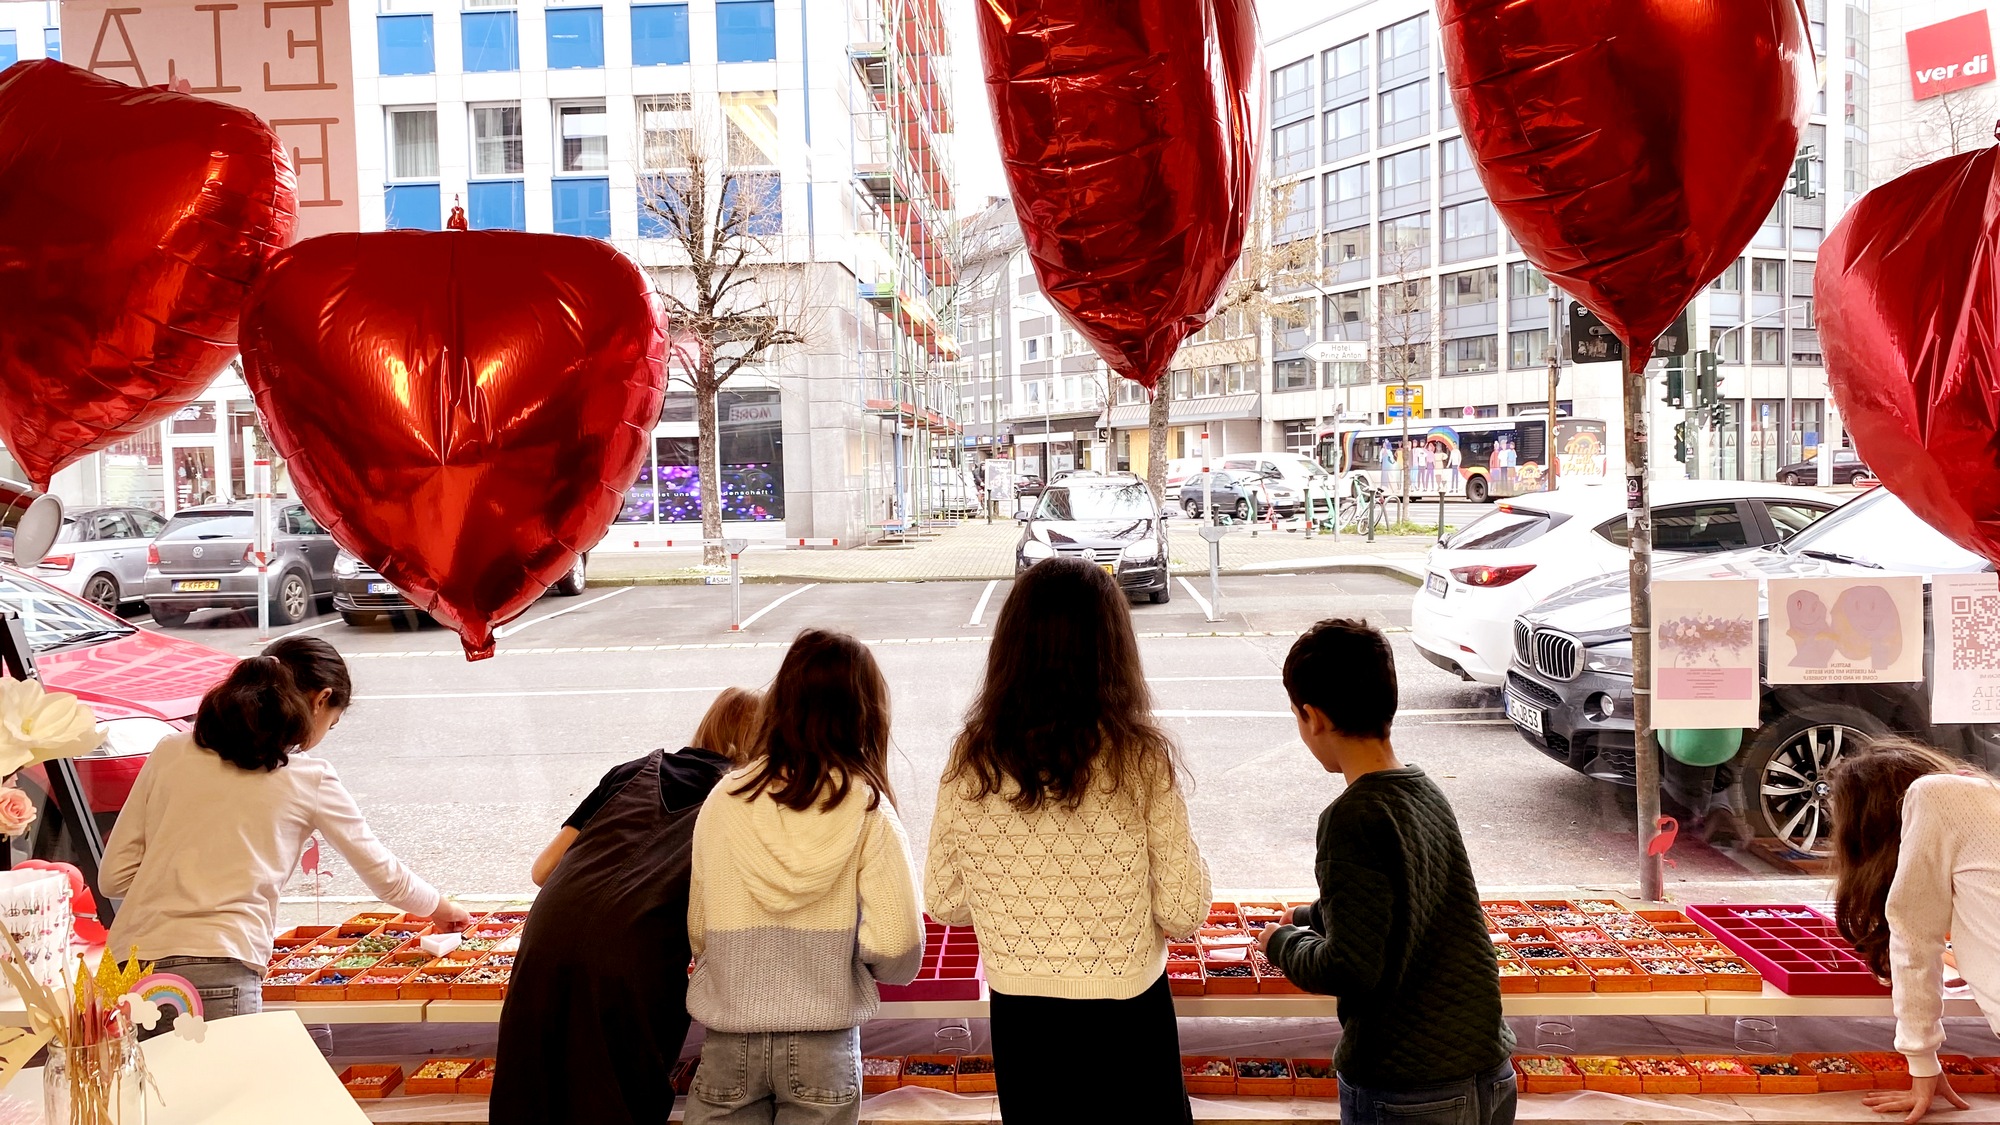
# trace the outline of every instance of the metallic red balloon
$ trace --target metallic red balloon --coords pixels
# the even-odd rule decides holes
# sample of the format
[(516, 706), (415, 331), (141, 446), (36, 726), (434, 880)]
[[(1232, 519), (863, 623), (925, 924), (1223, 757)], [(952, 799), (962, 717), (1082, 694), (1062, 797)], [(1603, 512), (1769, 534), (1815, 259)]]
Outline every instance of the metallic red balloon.
[(493, 655), (495, 626), (520, 614), (604, 536), (645, 460), (665, 389), (663, 329), (642, 271), (608, 244), (593, 239), (500, 231), (396, 232), (311, 238), (278, 257), (252, 295), (243, 326), (245, 373), (273, 442), (304, 504), (343, 546), (395, 584), (411, 601), (460, 633), (468, 660)]
[(1789, 176), (1818, 83), (1802, 0), (1438, 0), (1445, 63), (1464, 137), (1494, 207), (1531, 262), (1598, 316), (1642, 359), (1695, 295), (1738, 257), (1764, 221)]
[(270, 258), (291, 241), (296, 223), (295, 179), (282, 143), (260, 119), (245, 109), (158, 88), (132, 88), (51, 59), (19, 63), (0, 73), (0, 436), (31, 478), (42, 487), (65, 464), (155, 425), (200, 395), (236, 352), (238, 320), (244, 297)]
[(1253, 3), (1242, 0), (984, 0), (976, 5), (988, 83), (1002, 152), (1028, 251), (1047, 296), (1115, 371), (1150, 388), (1160, 378), (1184, 338), (1204, 325), (1239, 258), (1257, 177), (1262, 77)]
[(1814, 288), (1818, 329), (1832, 389), (1859, 453), (1881, 480), (1921, 518), (1970, 550), (2000, 563), (2000, 158), (2000, 150), (1990, 147), (1923, 166), (1870, 192), (1842, 219), (1820, 249)]

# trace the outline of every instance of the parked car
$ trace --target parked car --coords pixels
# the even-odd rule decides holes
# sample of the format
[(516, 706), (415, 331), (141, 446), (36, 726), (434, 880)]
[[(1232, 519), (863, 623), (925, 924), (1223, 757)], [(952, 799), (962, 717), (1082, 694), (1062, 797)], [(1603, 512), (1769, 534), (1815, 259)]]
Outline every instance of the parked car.
[(1323, 466), (1307, 455), (1286, 451), (1271, 451), (1251, 454), (1226, 456), (1219, 465), (1222, 470), (1257, 472), (1267, 479), (1281, 481), (1295, 492), (1302, 494), (1308, 485), (1323, 497), (1333, 490), (1333, 481)]
[(1166, 522), (1146, 483), (1127, 473), (1108, 477), (1079, 477), (1047, 487), (1034, 509), (1015, 516), (1023, 525), (1017, 548), (1017, 574), (1040, 560), (1056, 556), (1075, 557), (1100, 565), (1115, 577), (1127, 594), (1146, 594), (1154, 604), (1171, 600)]
[[(183, 625), (194, 611), (206, 608), (255, 609), (259, 594), (258, 570), (254, 560), (256, 515), (248, 505), (219, 505), (184, 509), (172, 517), (147, 551), (146, 601), (156, 623), (169, 629)], [(275, 624), (294, 624), (314, 611), (318, 599), (331, 595), (337, 544), (300, 504), (290, 503), (274, 506), (269, 569), (270, 617)]]
[(1039, 497), (1044, 490), (1045, 486), (1041, 478), (1031, 474), (1018, 477), (1015, 483), (1015, 494), (1017, 498), (1026, 497)]
[[(333, 568), (333, 605), (347, 625), (360, 626), (386, 619), (417, 625), (428, 619), (428, 615), (419, 610), (392, 584), (366, 563), (344, 549), (339, 549)], [(559, 596), (574, 596), (583, 592), (586, 585), (588, 558), (586, 554), (577, 559), (570, 571), (549, 588), (549, 593)]]
[[(1628, 567), (1625, 497), (1621, 486), (1578, 485), (1501, 502), (1429, 551), (1425, 585), (1413, 597), (1411, 638), (1420, 654), (1433, 664), (1468, 681), (1496, 687), (1505, 681), (1511, 648), (1510, 632), (1516, 616), (1551, 594), (1582, 581)], [(1680, 481), (1655, 483), (1652, 497), (1655, 550), (1665, 557), (1703, 554), (1781, 542), (1836, 506), (1836, 500), (1817, 492), (1755, 482)]]
[[(0, 567), (0, 608), (19, 615), (42, 680), (48, 688), (73, 694), (93, 708), (107, 736), (103, 746), (76, 761), (84, 799), (108, 829), (109, 817), (122, 808), (147, 754), (167, 735), (190, 728), (202, 696), (229, 673), (237, 658), (203, 645), (134, 626), (66, 592), (10, 567)], [(46, 780), (38, 766), (23, 772), (46, 793)]]
[[(1835, 485), (1850, 485), (1860, 482), (1872, 482), (1877, 478), (1855, 450), (1842, 448), (1834, 451), (1831, 483)], [(1818, 481), (1818, 462), (1812, 458), (1783, 466), (1777, 471), (1777, 479), (1787, 485), (1812, 485)]]
[(1163, 483), (1166, 495), (1175, 496), (1189, 477), (1204, 471), (1207, 466), (1205, 460), (1200, 457), (1182, 457), (1169, 460)]
[(138, 601), (144, 597), (148, 543), (166, 524), (165, 517), (144, 508), (111, 506), (70, 509), (65, 512), (55, 546), (35, 569), (37, 578), (112, 613), (125, 603)]
[[(1828, 826), (1827, 773), (1846, 754), (1885, 732), (1912, 734), (1987, 767), (2000, 765), (2000, 727), (1978, 725), (1931, 726), (1928, 684), (1883, 685), (1764, 685), (1760, 724), (1727, 767), (1695, 768), (1661, 754), (1663, 788), (1683, 804), (1699, 809), (1707, 798), (1737, 784), (1751, 829), (1807, 854), (1826, 854)], [(1634, 783), (1629, 586), (1619, 573), (1563, 592), (1520, 615), (1512, 629), (1513, 650), (1505, 694), (1507, 713), (1531, 745), (1580, 772), (1628, 786)], [(1782, 544), (1676, 561), (1655, 569), (1654, 579), (1871, 577), (1952, 573), (1991, 572), (1992, 564), (1940, 535), (1887, 490), (1874, 490), (1851, 501)], [(1760, 622), (1760, 645), (1768, 646), (1768, 618)], [(1926, 612), (1926, 648), (1930, 648), (1930, 622)]]
[(1240, 521), (1263, 515), (1275, 507), (1280, 518), (1289, 518), (1297, 512), (1302, 502), (1301, 494), (1277, 479), (1267, 479), (1262, 473), (1253, 471), (1219, 471), (1212, 473), (1198, 473), (1188, 478), (1178, 491), (1181, 509), (1192, 516), (1205, 516), (1211, 490), (1208, 479), (1213, 478), (1212, 499), (1216, 509)]

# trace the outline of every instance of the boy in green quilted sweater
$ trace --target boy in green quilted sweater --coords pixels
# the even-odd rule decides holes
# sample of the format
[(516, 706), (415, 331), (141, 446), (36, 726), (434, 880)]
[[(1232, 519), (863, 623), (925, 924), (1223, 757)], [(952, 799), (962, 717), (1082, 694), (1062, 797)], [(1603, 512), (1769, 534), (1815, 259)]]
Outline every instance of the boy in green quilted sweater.
[(1313, 626), (1292, 646), (1282, 674), (1302, 740), (1324, 769), (1344, 775), (1347, 787), (1319, 816), (1316, 865), (1319, 899), (1295, 912), (1290, 924), (1266, 928), (1258, 939), (1269, 960), (1306, 991), (1337, 996), (1342, 1035), (1336, 1054), (1344, 1125), (1512, 1125), (1517, 1107), (1511, 1032), (1503, 1020), (1496, 962), (1458, 823), (1442, 791), (1420, 768), (1400, 762), (1389, 739), (1398, 701), (1396, 672), (1387, 639), (1361, 621), (1330, 619)]

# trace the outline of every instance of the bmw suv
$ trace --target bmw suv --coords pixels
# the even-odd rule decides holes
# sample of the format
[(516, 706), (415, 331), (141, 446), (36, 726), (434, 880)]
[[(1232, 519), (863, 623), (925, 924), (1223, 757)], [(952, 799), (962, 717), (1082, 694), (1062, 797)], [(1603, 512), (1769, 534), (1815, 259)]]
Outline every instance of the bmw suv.
[(1115, 577), (1128, 595), (1147, 595), (1154, 604), (1171, 600), (1166, 522), (1146, 483), (1131, 473), (1102, 476), (1073, 476), (1047, 486), (1034, 509), (1015, 515), (1024, 527), (1017, 546), (1016, 573), (1050, 556), (1077, 557), (1101, 566)]

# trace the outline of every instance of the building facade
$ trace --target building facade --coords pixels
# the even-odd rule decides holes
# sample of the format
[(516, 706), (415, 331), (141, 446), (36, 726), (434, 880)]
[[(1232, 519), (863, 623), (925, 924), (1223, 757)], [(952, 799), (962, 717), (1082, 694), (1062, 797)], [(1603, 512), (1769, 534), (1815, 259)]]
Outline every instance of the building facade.
[(1994, 73), (1991, 6), (1979, 0), (1872, 0), (1871, 33), (1864, 49), (1874, 143), (1867, 148), (1868, 182), (1878, 185), (1932, 160), (1992, 144), (1995, 119), (2000, 116), (2000, 82)]

